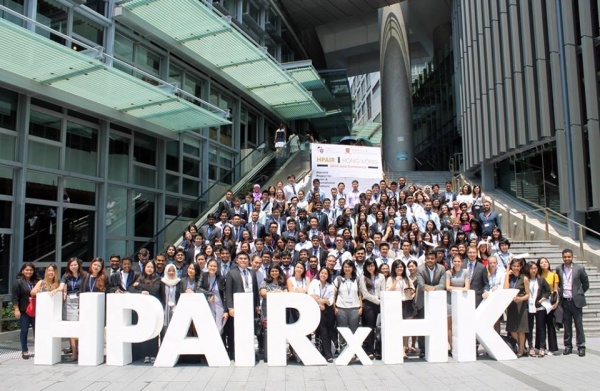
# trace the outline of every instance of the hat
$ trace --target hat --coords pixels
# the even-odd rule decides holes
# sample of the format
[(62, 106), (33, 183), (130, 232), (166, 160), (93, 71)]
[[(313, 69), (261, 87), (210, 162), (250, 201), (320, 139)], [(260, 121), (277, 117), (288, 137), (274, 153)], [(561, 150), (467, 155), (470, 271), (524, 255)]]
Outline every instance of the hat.
[(479, 242), (477, 246), (478, 247), (483, 246), (481, 245), (486, 245), (487, 247), (488, 242), (482, 240), (482, 241)]

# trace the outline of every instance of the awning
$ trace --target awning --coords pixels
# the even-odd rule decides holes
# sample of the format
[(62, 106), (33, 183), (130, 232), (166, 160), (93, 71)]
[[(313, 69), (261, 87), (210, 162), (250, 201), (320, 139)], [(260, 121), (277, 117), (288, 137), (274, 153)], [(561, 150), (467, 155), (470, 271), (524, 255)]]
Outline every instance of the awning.
[(286, 119), (309, 118), (324, 116), (325, 112), (309, 92), (294, 78), (288, 74), (276, 60), (232, 24), (230, 18), (219, 15), (217, 10), (201, 1), (195, 0), (130, 0), (115, 9), (115, 18), (128, 25), (139, 26), (158, 37), (164, 37), (176, 49), (182, 50), (193, 57), (200, 63), (210, 67), (239, 86), (265, 106), (273, 110)]
[(375, 145), (379, 145), (381, 142), (381, 123), (377, 122), (369, 122), (363, 125), (354, 125), (352, 129), (352, 135), (357, 139), (361, 138), (366, 139), (370, 141)]
[[(91, 48), (81, 43), (77, 45), (89, 48), (79, 53), (0, 17), (0, 71), (14, 74), (68, 93), (173, 131), (182, 131), (212, 126), (218, 126), (232, 123), (226, 119), (228, 113), (193, 97), (173, 86), (156, 79), (150, 80), (152, 84), (103, 63), (105, 57), (102, 48)], [(53, 34), (62, 35), (53, 30)], [(69, 38), (73, 42), (77, 41)]]

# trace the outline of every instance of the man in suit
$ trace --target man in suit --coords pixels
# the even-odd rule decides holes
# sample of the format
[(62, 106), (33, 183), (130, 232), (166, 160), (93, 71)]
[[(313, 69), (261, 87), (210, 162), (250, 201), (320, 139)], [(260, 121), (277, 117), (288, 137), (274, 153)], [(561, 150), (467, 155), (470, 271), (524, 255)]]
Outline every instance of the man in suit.
[(216, 215), (221, 215), (219, 214), (223, 211), (227, 211), (229, 213), (231, 212), (230, 211), (233, 207), (233, 194), (232, 190), (228, 190), (225, 194), (225, 200), (221, 201), (218, 208), (216, 212)]
[(234, 217), (236, 215), (238, 215), (242, 221), (243, 225), (244, 224), (249, 220), (249, 216), (247, 211), (243, 208), (242, 207), (240, 198), (236, 196), (234, 199), (233, 203), (233, 207), (229, 209), (229, 217), (230, 219)]
[(226, 302), (228, 307), (228, 311), (230, 319), (226, 324), (230, 326), (224, 329), (224, 333), (227, 333), (228, 353), (230, 357), (235, 361), (235, 352), (234, 337), (235, 331), (233, 318), (235, 317), (234, 304), (234, 293), (252, 293), (254, 300), (254, 307), (257, 315), (260, 313), (259, 300), (259, 288), (256, 273), (249, 265), (250, 260), (248, 253), (242, 252), (237, 255), (237, 268), (232, 268), (226, 276)]
[(109, 280), (111, 276), (115, 274), (119, 274), (121, 270), (121, 259), (120, 255), (116, 254), (114, 254), (110, 256), (109, 260), (110, 268), (107, 268), (105, 272), (107, 280), (108, 278)]
[[(446, 282), (446, 269), (441, 265), (436, 263), (436, 256), (434, 252), (428, 252), (426, 255), (425, 263), (417, 267), (417, 300), (416, 302), (418, 311), (417, 316), (418, 319), (424, 319), (424, 295), (425, 291), (429, 292), (439, 290), (445, 290)], [(424, 359), (425, 355), (425, 338), (421, 335), (418, 340), (420, 350), (419, 357)]]
[(313, 235), (311, 238), (311, 242), (312, 246), (308, 249), (309, 253), (309, 256), (315, 256), (317, 259), (321, 268), (325, 267), (328, 252), (320, 246), (320, 237), (317, 235)]
[(255, 210), (251, 214), (251, 221), (247, 223), (245, 227), (251, 234), (254, 240), (264, 237), (265, 233), (265, 226), (259, 222), (259, 212)]
[(576, 332), (576, 345), (578, 349), (578, 354), (581, 358), (585, 356), (585, 336), (583, 327), (582, 312), (582, 307), (586, 306), (585, 292), (589, 289), (589, 279), (584, 267), (573, 263), (573, 251), (569, 249), (562, 250), (563, 265), (557, 267), (556, 271), (560, 280), (560, 291), (561, 297), (560, 301), (563, 309), (564, 343), (565, 348), (563, 354), (567, 355), (572, 353), (572, 327), (574, 321)]
[(220, 239), (222, 235), (222, 232), (220, 228), (215, 226), (216, 219), (214, 215), (210, 214), (207, 218), (207, 225), (202, 226), (199, 231), (203, 238), (213, 244), (216, 239)]
[(489, 290), (489, 279), (486, 267), (477, 260), (477, 250), (475, 246), (470, 246), (467, 251), (468, 261), (463, 263), (462, 269), (468, 269), (470, 284), (470, 289), (474, 290), (476, 295), (476, 306), (477, 308), (484, 298), (482, 296), (484, 292)]
[(312, 217), (316, 217), (318, 222), (318, 229), (322, 232), (327, 232), (327, 228), (329, 224), (329, 220), (327, 214), (323, 213), (322, 210), (322, 204), (320, 201), (316, 201), (314, 205), (315, 211), (309, 216)]
[(447, 181), (445, 185), (445, 191), (443, 194), (443, 198), (442, 198), (449, 207), (451, 206), (453, 201), (457, 200), (457, 194), (452, 191), (452, 183), (451, 181)]
[(122, 261), (122, 267), (118, 272), (111, 275), (108, 280), (108, 287), (107, 291), (110, 293), (123, 293), (127, 292), (129, 287), (132, 286), (139, 276), (139, 273), (135, 272), (132, 268), (132, 259), (128, 257), (124, 257)]

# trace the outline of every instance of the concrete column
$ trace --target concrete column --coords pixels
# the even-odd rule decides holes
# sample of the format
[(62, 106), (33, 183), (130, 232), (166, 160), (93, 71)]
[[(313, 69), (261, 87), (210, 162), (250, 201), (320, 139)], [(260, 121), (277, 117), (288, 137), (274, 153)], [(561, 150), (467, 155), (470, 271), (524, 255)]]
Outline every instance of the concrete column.
[(412, 114), (410, 64), (407, 35), (402, 7), (398, 4), (382, 8), (380, 21), (381, 83), (382, 141), (383, 159), (393, 172), (414, 170), (414, 152)]
[(486, 162), (482, 162), (481, 165), (481, 187), (483, 192), (487, 192), (495, 190), (494, 165), (494, 164)]

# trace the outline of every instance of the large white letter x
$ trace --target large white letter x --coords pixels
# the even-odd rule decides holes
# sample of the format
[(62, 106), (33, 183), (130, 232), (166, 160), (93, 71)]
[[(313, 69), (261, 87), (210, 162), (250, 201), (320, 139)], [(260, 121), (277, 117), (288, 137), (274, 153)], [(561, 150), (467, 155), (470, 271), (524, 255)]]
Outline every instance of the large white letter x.
[(335, 361), (336, 365), (347, 366), (355, 354), (358, 357), (363, 365), (374, 365), (365, 352), (362, 347), (363, 342), (372, 330), (371, 328), (363, 327), (358, 328), (354, 335), (348, 327), (339, 327), (338, 331), (346, 341), (347, 345)]

